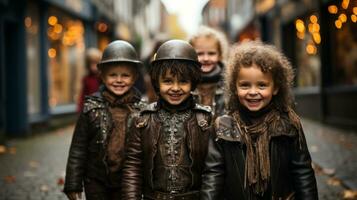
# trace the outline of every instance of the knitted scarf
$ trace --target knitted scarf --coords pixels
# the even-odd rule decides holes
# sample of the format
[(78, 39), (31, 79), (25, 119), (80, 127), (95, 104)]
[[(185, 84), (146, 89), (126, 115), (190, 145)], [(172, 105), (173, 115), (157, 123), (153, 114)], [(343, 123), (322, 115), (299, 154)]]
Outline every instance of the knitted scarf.
[(110, 137), (107, 144), (107, 161), (109, 169), (112, 173), (118, 171), (123, 163), (124, 156), (124, 145), (126, 133), (126, 128), (127, 118), (132, 109), (130, 105), (139, 101), (140, 99), (140, 94), (133, 88), (126, 93), (120, 96), (118, 96), (107, 90), (104, 90), (102, 93), (103, 96), (109, 104), (109, 111), (111, 114), (113, 122), (113, 129), (109, 137)]
[[(249, 186), (249, 190), (252, 196), (258, 195), (262, 197), (267, 190), (270, 179), (270, 149), (269, 145), (272, 137), (277, 131), (276, 130), (280, 129), (283, 123), (287, 122), (281, 119), (281, 113), (271, 104), (262, 110), (257, 112), (253, 112), (242, 109), (239, 109), (232, 113), (232, 115), (237, 122), (237, 126), (242, 135), (242, 139), (246, 147), (245, 174), (245, 187)], [(288, 114), (289, 119), (294, 125), (298, 126), (300, 125), (300, 121), (295, 112), (289, 109)], [(254, 121), (250, 121), (253, 117)]]

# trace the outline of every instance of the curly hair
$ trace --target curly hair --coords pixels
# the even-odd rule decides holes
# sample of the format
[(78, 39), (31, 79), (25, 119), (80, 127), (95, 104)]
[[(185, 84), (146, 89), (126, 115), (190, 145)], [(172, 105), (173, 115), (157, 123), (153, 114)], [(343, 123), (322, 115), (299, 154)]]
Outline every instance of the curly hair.
[(218, 51), (222, 59), (221, 60), (224, 64), (226, 60), (228, 52), (228, 45), (229, 47), (228, 41), (224, 33), (210, 27), (202, 25), (203, 26), (200, 26), (198, 30), (195, 34), (191, 35), (189, 39), (188, 39), (190, 44), (193, 46), (194, 46), (195, 40), (196, 40), (201, 37), (212, 38), (216, 40), (217, 42)]
[(186, 60), (177, 60), (173, 59), (171, 60), (166, 60), (158, 61), (153, 63), (149, 70), (149, 72), (151, 79), (152, 84), (156, 93), (159, 93), (159, 79), (165, 75), (167, 71), (171, 71), (170, 72), (173, 76), (177, 76), (178, 79), (188, 80), (191, 81), (192, 87), (191, 86), (191, 91), (195, 90), (195, 89), (197, 85), (200, 81), (201, 79), (201, 75), (200, 66), (194, 62)]
[(275, 87), (279, 89), (277, 94), (272, 99), (273, 102), (280, 111), (287, 111), (293, 108), (294, 102), (292, 91), (294, 76), (294, 72), (291, 64), (287, 58), (278, 50), (274, 46), (255, 41), (248, 41), (233, 46), (228, 60), (228, 64), (225, 70), (224, 76), (225, 78), (227, 111), (232, 112), (238, 109), (240, 105), (237, 95), (236, 81), (239, 70), (243, 67), (249, 67), (255, 64), (262, 70), (263, 73), (271, 72)]

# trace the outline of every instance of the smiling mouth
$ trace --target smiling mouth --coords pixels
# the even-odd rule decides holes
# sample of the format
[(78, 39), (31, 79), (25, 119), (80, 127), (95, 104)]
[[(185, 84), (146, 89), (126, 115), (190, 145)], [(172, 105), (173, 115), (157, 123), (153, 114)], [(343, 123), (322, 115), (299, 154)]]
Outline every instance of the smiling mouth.
[(180, 99), (182, 95), (180, 94), (171, 94), (168, 96), (172, 99), (176, 100)]

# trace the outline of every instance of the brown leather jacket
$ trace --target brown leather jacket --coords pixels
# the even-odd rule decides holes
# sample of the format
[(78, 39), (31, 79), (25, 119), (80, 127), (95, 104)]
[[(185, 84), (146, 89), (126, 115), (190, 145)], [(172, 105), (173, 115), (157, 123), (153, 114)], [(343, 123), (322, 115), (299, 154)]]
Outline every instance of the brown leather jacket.
[[(77, 121), (73, 136), (66, 168), (66, 175), (64, 187), (64, 192), (81, 192), (83, 189), (83, 183), (87, 177), (98, 180), (105, 184), (111, 185), (120, 186), (120, 180), (116, 177), (120, 177), (121, 169), (114, 176), (110, 175), (107, 163), (107, 147), (109, 138), (114, 125), (111, 113), (109, 112), (108, 103), (102, 95), (101, 91), (86, 97), (84, 108)], [(140, 94), (135, 90), (135, 102), (127, 104), (133, 112), (128, 115), (126, 126), (129, 126), (134, 117), (134, 115), (139, 113), (140, 109), (146, 105), (143, 101), (140, 100)]]
[[(152, 192), (153, 184), (153, 168), (155, 167), (154, 158), (157, 152), (157, 144), (161, 127), (161, 123), (158, 117), (158, 109), (155, 103), (149, 105), (146, 109), (142, 110), (141, 115), (135, 121), (134, 125), (131, 129), (131, 133), (126, 153), (127, 155), (123, 170), (122, 184), (123, 194), (122, 198), (127, 200), (132, 199), (141, 199), (142, 195)], [(191, 191), (199, 190), (201, 186), (201, 177), (205, 158), (207, 151), (208, 139), (212, 129), (210, 125), (211, 117), (210, 109), (196, 104), (196, 105), (193, 109), (193, 114), (185, 123), (187, 134), (186, 140), (191, 162), (190, 174), (192, 178)]]

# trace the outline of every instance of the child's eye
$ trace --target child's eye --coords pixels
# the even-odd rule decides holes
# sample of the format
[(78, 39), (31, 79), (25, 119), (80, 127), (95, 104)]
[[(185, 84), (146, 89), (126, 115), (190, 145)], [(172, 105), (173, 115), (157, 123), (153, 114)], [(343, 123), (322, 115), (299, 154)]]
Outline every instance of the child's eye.
[(189, 80), (180, 80), (180, 83), (186, 84), (190, 82)]
[(118, 74), (112, 73), (108, 75), (111, 77), (116, 77), (117, 75)]
[(166, 83), (172, 83), (172, 80), (170, 79), (164, 79), (163, 82)]
[(128, 74), (122, 74), (123, 77), (130, 77), (130, 75)]
[(239, 88), (243, 89), (247, 89), (251, 86), (250, 85), (249, 83), (240, 83), (238, 86)]
[(259, 85), (258, 83), (258, 87), (261, 89), (266, 89), (264, 88), (268, 87), (268, 84), (264, 83), (260, 83)]

